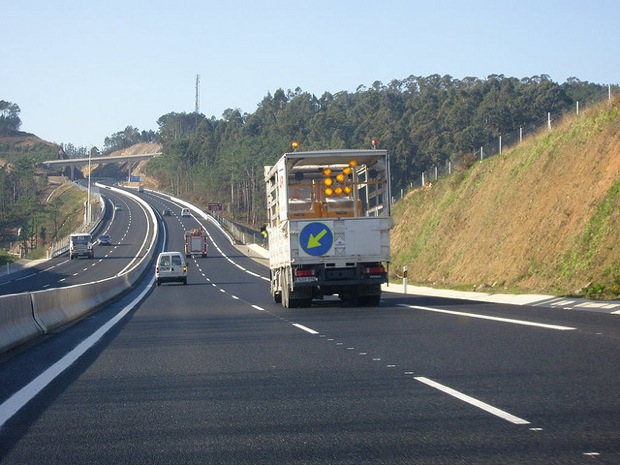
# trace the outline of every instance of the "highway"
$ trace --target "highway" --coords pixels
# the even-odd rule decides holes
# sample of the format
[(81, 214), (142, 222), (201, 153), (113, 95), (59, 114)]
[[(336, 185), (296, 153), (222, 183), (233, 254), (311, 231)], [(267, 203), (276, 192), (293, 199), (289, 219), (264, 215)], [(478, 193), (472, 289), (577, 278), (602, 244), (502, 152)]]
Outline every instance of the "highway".
[[(122, 273), (148, 252), (147, 246), (154, 229), (148, 227), (148, 218), (144, 207), (132, 198), (103, 188), (102, 192), (106, 200), (106, 208), (101, 227), (97, 231), (95, 239), (101, 234), (109, 234), (112, 239), (112, 246), (103, 246), (95, 245), (95, 259), (83, 258), (71, 260), (67, 253), (14, 273), (0, 275), (0, 295), (29, 292), (92, 282)], [(114, 205), (119, 204), (123, 210), (115, 211)]]
[(152, 274), (130, 293), (60, 333), (52, 334), (0, 361), (0, 464), (76, 464), (145, 463), (169, 464), (547, 464), (620, 464), (620, 321), (616, 315), (488, 303), (384, 292), (380, 308), (354, 308), (327, 300), (310, 308), (289, 310), (271, 301), (267, 269), (232, 245), (226, 235), (209, 221), (180, 217), (178, 205), (148, 193), (143, 196), (159, 211), (170, 206), (174, 215), (164, 218), (166, 231), (162, 246), (169, 250), (182, 250), (182, 231), (201, 225), (210, 233), (209, 257), (190, 260), (188, 286), (173, 284), (154, 287)]

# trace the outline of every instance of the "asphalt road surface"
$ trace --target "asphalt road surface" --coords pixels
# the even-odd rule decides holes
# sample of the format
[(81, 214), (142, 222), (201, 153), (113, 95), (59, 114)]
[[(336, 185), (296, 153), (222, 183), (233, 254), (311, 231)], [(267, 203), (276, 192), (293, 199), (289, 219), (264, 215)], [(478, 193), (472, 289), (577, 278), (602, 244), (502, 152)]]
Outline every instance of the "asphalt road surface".
[[(135, 291), (69, 328), (5, 358), (0, 365), (0, 463), (5, 464), (465, 464), (620, 464), (620, 319), (613, 315), (385, 293), (379, 308), (345, 307), (334, 301), (321, 302), (310, 308), (288, 310), (271, 301), (267, 269), (240, 253), (216, 226), (200, 219), (211, 235), (209, 257), (190, 260), (188, 286), (172, 284), (154, 288), (151, 274)], [(167, 250), (181, 250), (183, 229), (199, 226), (195, 218), (180, 218), (177, 211), (167, 218)]]
[[(148, 225), (149, 219), (144, 207), (131, 198), (108, 190), (102, 190), (107, 205), (105, 215), (93, 238), (96, 240), (100, 234), (110, 234), (112, 244), (108, 246), (94, 245), (94, 258), (78, 258), (71, 260), (67, 252), (55, 258), (37, 263), (33, 266), (24, 268), (13, 273), (0, 275), (0, 295), (30, 292), (87, 283), (107, 278), (122, 273), (148, 252), (147, 248), (154, 228)], [(114, 211), (114, 203), (123, 206), (121, 211)]]

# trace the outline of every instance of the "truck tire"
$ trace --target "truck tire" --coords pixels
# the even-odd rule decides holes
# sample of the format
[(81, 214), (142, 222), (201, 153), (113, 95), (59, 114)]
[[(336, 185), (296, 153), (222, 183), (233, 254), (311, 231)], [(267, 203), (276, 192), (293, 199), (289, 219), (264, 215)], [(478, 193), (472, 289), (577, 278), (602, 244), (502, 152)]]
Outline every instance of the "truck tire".
[(381, 292), (381, 285), (370, 285), (368, 286), (358, 286), (357, 292), (358, 296), (357, 299), (358, 305), (370, 307), (371, 306), (380, 306)]
[(380, 300), (381, 296), (379, 295), (372, 295), (368, 296), (364, 296), (360, 297), (360, 305), (362, 306), (366, 306), (370, 307), (375, 306), (380, 306)]

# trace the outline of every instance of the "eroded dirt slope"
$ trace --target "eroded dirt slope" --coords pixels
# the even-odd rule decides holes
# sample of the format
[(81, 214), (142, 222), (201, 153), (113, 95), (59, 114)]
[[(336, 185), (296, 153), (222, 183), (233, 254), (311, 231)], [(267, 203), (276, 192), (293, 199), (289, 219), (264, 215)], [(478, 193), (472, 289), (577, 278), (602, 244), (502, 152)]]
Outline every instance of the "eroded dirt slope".
[(395, 227), (392, 234), (393, 268), (395, 275), (407, 264), (411, 281), (452, 286), (510, 288), (519, 290), (566, 294), (583, 293), (585, 289), (600, 285), (610, 292), (620, 283), (620, 98), (577, 116), (571, 116), (550, 131), (545, 131), (496, 157), (476, 164), (467, 172), (455, 174), (423, 188), (414, 190), (395, 206)]

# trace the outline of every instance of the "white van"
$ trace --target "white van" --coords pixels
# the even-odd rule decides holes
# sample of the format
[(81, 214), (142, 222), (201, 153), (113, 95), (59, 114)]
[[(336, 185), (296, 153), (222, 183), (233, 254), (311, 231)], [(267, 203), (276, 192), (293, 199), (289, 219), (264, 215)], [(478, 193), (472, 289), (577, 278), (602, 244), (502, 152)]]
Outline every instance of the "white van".
[(181, 217), (189, 217), (191, 216), (189, 208), (182, 208), (181, 211)]
[(185, 286), (187, 283), (187, 265), (181, 252), (161, 252), (157, 259), (155, 271), (155, 278), (157, 286), (159, 286), (165, 282), (180, 282)]

